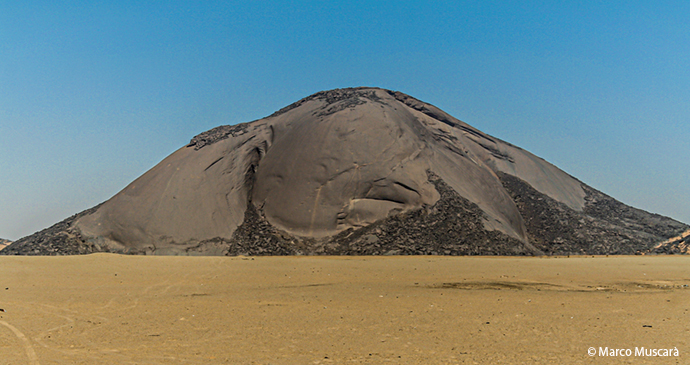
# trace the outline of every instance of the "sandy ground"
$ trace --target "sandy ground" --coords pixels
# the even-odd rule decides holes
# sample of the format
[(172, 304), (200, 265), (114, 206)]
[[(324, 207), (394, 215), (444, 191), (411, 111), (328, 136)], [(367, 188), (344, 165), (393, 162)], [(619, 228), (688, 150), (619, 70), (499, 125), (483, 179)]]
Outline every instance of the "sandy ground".
[[(0, 321), (0, 364), (485, 364), (572, 364), (641, 363), (690, 364), (690, 257), (623, 257), (525, 258), (447, 257), (151, 257), (98, 254), (74, 257), (0, 257)], [(635, 357), (635, 347), (678, 349), (679, 357)], [(598, 355), (599, 347), (631, 349), (631, 357), (604, 357)], [(595, 347), (597, 356), (588, 356), (589, 347)]]

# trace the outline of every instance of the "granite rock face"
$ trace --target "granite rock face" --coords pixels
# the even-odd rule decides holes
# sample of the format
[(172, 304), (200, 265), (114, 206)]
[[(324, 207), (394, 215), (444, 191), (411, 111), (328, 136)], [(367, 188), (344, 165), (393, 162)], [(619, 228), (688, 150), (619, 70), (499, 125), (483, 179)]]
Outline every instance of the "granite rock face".
[(248, 123), (214, 128), (197, 136), (109, 200), (42, 231), (16, 241), (0, 254), (81, 254), (95, 252), (166, 255), (382, 255), (387, 254), (498, 255), (687, 253), (687, 224), (629, 207), (586, 185), (537, 156), (484, 133), (433, 106), (402, 93), (376, 88), (351, 88), (319, 92), (290, 105), (265, 118)]

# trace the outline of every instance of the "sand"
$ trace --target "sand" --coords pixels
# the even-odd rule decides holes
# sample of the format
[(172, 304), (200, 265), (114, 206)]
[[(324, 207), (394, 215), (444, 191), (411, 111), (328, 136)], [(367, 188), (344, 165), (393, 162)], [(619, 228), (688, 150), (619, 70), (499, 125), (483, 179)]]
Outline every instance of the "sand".
[[(154, 257), (96, 254), (70, 257), (0, 257), (0, 341), (0, 364), (483, 364), (572, 364), (641, 363), (690, 364), (690, 257), (671, 256), (535, 258), (441, 257)], [(634, 357), (635, 348), (678, 348), (679, 357)], [(599, 347), (631, 349), (631, 357), (599, 357)], [(591, 346), (598, 352), (594, 357), (587, 354)]]

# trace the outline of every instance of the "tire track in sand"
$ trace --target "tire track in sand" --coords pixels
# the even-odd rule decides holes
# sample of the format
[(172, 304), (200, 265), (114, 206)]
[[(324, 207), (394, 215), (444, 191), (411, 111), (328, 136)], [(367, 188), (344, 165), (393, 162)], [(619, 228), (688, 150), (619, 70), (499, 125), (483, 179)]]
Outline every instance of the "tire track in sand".
[(40, 365), (38, 358), (28, 338), (18, 329), (5, 321), (0, 320), (0, 324), (6, 327), (12, 331), (18, 339), (20, 339), (24, 346), (28, 360), (29, 360), (29, 365)]

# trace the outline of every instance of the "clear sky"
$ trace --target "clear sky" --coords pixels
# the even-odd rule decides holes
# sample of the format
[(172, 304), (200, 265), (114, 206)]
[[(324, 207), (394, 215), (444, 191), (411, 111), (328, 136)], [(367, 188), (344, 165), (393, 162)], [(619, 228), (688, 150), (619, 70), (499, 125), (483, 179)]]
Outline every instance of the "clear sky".
[(374, 86), (398, 90), (435, 105), (483, 131), (535, 153), (588, 184), (628, 204), (690, 223), (690, 1), (327, 1), (57, 1), (4, 0), (0, 2), (0, 238), (17, 239), (106, 200), (194, 136), (215, 126), (259, 119), (316, 91), (353, 86)]

